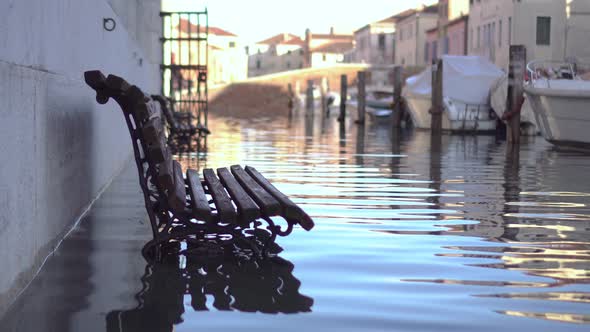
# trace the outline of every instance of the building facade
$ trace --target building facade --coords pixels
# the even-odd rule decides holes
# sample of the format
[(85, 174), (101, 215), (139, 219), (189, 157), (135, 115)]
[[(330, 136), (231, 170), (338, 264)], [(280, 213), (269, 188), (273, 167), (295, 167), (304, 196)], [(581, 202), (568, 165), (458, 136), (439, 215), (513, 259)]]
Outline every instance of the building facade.
[(300, 37), (289, 33), (281, 33), (257, 43), (248, 49), (248, 76), (252, 77), (274, 73), (294, 69), (303, 68), (305, 63), (304, 42)]
[(438, 5), (431, 5), (433, 6), (423, 7), (416, 10), (411, 10), (404, 13), (404, 15), (398, 15), (398, 19), (395, 26), (396, 31), (395, 38), (395, 63), (400, 65), (415, 66), (422, 66), (428, 63), (425, 50), (427, 31), (437, 26), (438, 18)]
[[(212, 85), (226, 84), (246, 79), (248, 68), (248, 58), (240, 41), (237, 35), (223, 29), (209, 25), (208, 30), (208, 44), (185, 41), (173, 41), (169, 44), (171, 49), (165, 54), (171, 54), (171, 59), (164, 59), (173, 64), (180, 64), (185, 65), (192, 64), (205, 63), (205, 56), (207, 65), (208, 83)], [(204, 27), (200, 27), (181, 17), (176, 27), (177, 31), (173, 31), (173, 37), (187, 38), (189, 35), (194, 38), (198, 35), (204, 36)], [(186, 81), (196, 82), (197, 77), (182, 77)], [(168, 84), (168, 80), (164, 80), (164, 84)], [(195, 71), (190, 74), (196, 75)], [(175, 78), (171, 78), (173, 82)]]
[(308, 28), (305, 33), (305, 43), (303, 49), (305, 58), (303, 68), (322, 67), (344, 62), (344, 55), (354, 48), (353, 35), (349, 34), (336, 34), (333, 27), (328, 34), (324, 34), (312, 33)]
[(566, 25), (566, 2), (553, 0), (521, 0), (517, 1), (511, 0), (470, 0), (470, 16), (468, 26), (468, 54), (484, 56), (504, 70), (508, 70), (510, 45), (522, 45), (526, 46), (527, 62), (536, 59), (550, 59), (559, 60), (564, 58)]
[(590, 64), (590, 1), (586, 0), (568, 0), (567, 7), (566, 47), (566, 58), (571, 59)]
[(385, 65), (394, 63), (395, 37), (395, 15), (388, 18), (375, 22), (369, 24), (359, 29), (354, 32), (354, 50), (351, 57), (346, 62), (377, 64)]
[(468, 26), (469, 0), (439, 0), (438, 5), (438, 19), (436, 27), (427, 31), (425, 50), (425, 60), (428, 64), (437, 59), (442, 55), (448, 54), (453, 55), (467, 55), (467, 50)]

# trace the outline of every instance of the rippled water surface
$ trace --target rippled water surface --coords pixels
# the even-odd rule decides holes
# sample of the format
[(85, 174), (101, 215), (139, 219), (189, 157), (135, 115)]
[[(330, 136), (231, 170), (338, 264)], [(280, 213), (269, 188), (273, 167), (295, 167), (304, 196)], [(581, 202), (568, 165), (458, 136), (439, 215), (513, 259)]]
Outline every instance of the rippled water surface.
[[(284, 261), (280, 268), (259, 266), (228, 281), (230, 289), (214, 289), (214, 283), (197, 284), (210, 292), (199, 302), (185, 294), (182, 304), (167, 303), (164, 296), (154, 298), (156, 310), (135, 311), (136, 319), (151, 322), (149, 315), (167, 315), (177, 331), (216, 330), (266, 330), (313, 331), (318, 330), (377, 331), (588, 331), (590, 327), (590, 156), (577, 152), (558, 151), (540, 138), (525, 139), (519, 153), (506, 153), (506, 145), (490, 136), (447, 136), (433, 141), (428, 132), (408, 131), (393, 135), (387, 123), (368, 123), (363, 132), (353, 122), (342, 127), (333, 119), (296, 117), (257, 120), (209, 119), (213, 133), (208, 142), (208, 152), (182, 158), (184, 165), (200, 169), (238, 164), (254, 166), (307, 211), (315, 219), (316, 227), (309, 233), (298, 227), (290, 236), (276, 240), (284, 250), (280, 255)], [(134, 296), (144, 285), (139, 279), (125, 278), (137, 288), (117, 295), (121, 308), (107, 300), (103, 314), (113, 310), (133, 310)], [(269, 294), (258, 283), (276, 283), (276, 293)], [(174, 279), (173, 273), (153, 271), (153, 278)], [(175, 291), (171, 286), (160, 291), (165, 295)], [(139, 308), (146, 308), (151, 304), (143, 299)], [(128, 327), (126, 331), (151, 330)], [(109, 329), (113, 330), (113, 318), (111, 313)]]
[(519, 153), (506, 153), (506, 145), (489, 136), (443, 136), (441, 140), (432, 140), (428, 132), (414, 131), (393, 135), (387, 123), (369, 123), (363, 133), (355, 124), (347, 124), (343, 132), (336, 120), (317, 118), (241, 121), (213, 120), (215, 133), (209, 142), (209, 153), (200, 160), (189, 161), (193, 167), (220, 167), (232, 163), (254, 165), (314, 217), (317, 227), (308, 233), (298, 228), (290, 237), (278, 239), (284, 251), (280, 256), (294, 263), (293, 275), (301, 281), (300, 292), (314, 300), (311, 312), (287, 316), (269, 316), (234, 313), (198, 313), (187, 309), (184, 326), (251, 326), (302, 328), (334, 328), (354, 330), (437, 330), (460, 331), (511, 329), (554, 331), (586, 330), (590, 325), (590, 248), (590, 157), (581, 153), (557, 151), (540, 137), (526, 140)]

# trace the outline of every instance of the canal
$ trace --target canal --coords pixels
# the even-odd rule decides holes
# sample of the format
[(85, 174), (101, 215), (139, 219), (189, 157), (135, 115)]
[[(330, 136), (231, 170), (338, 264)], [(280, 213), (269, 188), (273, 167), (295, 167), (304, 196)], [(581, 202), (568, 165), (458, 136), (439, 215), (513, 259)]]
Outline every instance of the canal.
[[(224, 167), (232, 164), (253, 165), (315, 218), (316, 227), (310, 233), (298, 228), (287, 238), (280, 238), (282, 265), (234, 273), (228, 287), (205, 294), (198, 307), (184, 285), (177, 286), (178, 270), (149, 267), (138, 251), (150, 235), (133, 167), (124, 170), (77, 228), (73, 231), (0, 323), (0, 331), (172, 331), (216, 330), (349, 331), (587, 331), (590, 317), (590, 156), (579, 152), (558, 151), (540, 137), (524, 138), (519, 153), (506, 154), (506, 145), (491, 136), (450, 136), (432, 140), (428, 132), (404, 130), (393, 135), (388, 122), (368, 122), (364, 131), (352, 122), (341, 127), (334, 117), (307, 117), (297, 114), (289, 119), (283, 117), (254, 119), (210, 118), (211, 135), (206, 152), (180, 158), (186, 168)], [(211, 281), (195, 282), (199, 288), (212, 287)], [(273, 289), (263, 283), (278, 283)]]

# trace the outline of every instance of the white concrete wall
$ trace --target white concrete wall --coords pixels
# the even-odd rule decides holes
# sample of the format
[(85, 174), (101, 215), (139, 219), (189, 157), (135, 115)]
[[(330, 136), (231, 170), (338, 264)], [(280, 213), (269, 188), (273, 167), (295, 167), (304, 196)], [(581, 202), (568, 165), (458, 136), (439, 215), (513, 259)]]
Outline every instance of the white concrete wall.
[[(91, 202), (131, 157), (131, 145), (120, 109), (112, 101), (106, 106), (96, 104), (93, 91), (83, 82), (83, 71), (97, 69), (122, 76), (148, 92), (160, 91), (159, 64), (161, 55), (158, 39), (161, 27), (159, 16), (160, 0), (10, 0), (0, 2), (0, 120), (0, 256), (3, 266), (0, 275), (0, 314), (4, 311), (18, 293), (32, 278), (45, 258)], [(113, 18), (118, 25), (111, 33), (103, 29), (104, 17)]]

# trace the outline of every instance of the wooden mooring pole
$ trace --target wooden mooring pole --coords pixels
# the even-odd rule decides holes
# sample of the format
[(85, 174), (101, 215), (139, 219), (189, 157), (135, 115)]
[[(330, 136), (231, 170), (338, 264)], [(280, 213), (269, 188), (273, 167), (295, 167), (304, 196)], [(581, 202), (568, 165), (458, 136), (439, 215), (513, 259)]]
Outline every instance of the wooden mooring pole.
[(507, 96), (507, 108), (503, 118), (506, 122), (506, 137), (508, 145), (516, 145), (520, 144), (520, 112), (524, 99), (523, 95), (524, 91), (523, 85), (526, 66), (526, 48), (522, 45), (511, 45), (509, 53), (508, 91)]
[(393, 128), (401, 128), (401, 123), (403, 116), (402, 111), (403, 113), (401, 94), (402, 96), (402, 77), (403, 67), (399, 66), (395, 66), (393, 72), (393, 84), (394, 88), (393, 95), (393, 110), (392, 108), (393, 116)]
[(342, 76), (341, 74), (340, 95), (340, 114), (337, 121), (344, 122), (345, 118), (346, 109), (347, 91), (347, 87), (348, 83), (347, 79), (347, 75), (343, 74)]
[(323, 77), (321, 80), (320, 86), (321, 98), (321, 102), (322, 114), (325, 116), (329, 116), (329, 110), (327, 97), (328, 89), (328, 85), (327, 78)]
[(443, 63), (441, 59), (439, 59), (436, 64), (433, 65), (432, 72), (432, 85), (431, 99), (432, 105), (430, 110), (431, 116), (431, 135), (441, 135), (442, 131), (442, 123), (443, 101)]
[(313, 111), (314, 109), (313, 84), (313, 80), (309, 80), (307, 81), (306, 100), (306, 111), (309, 113)]
[(358, 117), (356, 121), (357, 124), (364, 124), (365, 120), (366, 102), (366, 71), (359, 71), (357, 74), (357, 105)]
[(293, 85), (290, 83), (289, 82), (287, 87), (288, 91), (288, 100), (289, 116), (291, 116), (293, 112), (294, 104), (295, 97), (293, 89)]

